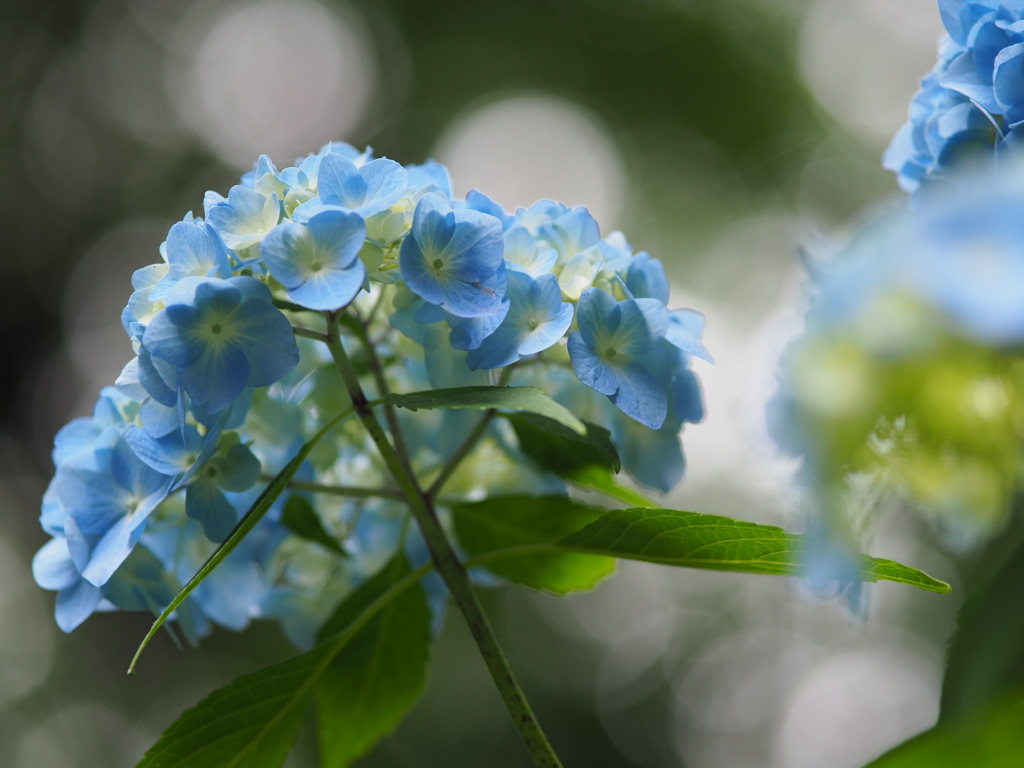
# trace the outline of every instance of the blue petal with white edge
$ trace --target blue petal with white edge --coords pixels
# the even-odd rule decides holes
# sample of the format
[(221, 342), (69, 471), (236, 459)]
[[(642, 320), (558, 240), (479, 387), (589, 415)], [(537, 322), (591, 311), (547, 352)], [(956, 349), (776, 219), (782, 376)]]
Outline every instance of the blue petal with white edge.
[(237, 185), (230, 189), (227, 199), (211, 206), (207, 214), (207, 219), (213, 226), (226, 246), (237, 251), (259, 243), (276, 225), (280, 217), (280, 204), (275, 195), (266, 196), (250, 189)]

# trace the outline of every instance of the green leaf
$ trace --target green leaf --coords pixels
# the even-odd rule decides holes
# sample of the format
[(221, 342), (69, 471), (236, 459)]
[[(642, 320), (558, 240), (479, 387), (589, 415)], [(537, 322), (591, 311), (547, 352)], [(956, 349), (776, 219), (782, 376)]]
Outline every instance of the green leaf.
[(281, 516), (281, 524), (299, 536), (315, 542), (336, 553), (343, 556), (348, 556), (336, 539), (325, 530), (311, 503), (304, 497), (294, 493), (286, 503)]
[[(550, 544), (600, 517), (602, 510), (574, 502), (566, 497), (553, 496), (541, 497), (519, 496), (493, 498), (477, 503), (456, 505), (452, 507), (454, 525), (462, 547), (471, 557), (495, 550)], [(487, 568), (497, 575), (514, 582), (560, 595), (575, 591), (590, 589), (615, 570), (614, 558), (548, 552), (537, 554), (522, 554), (517, 557), (488, 563)]]
[[(318, 710), (321, 768), (341, 768), (367, 752), (381, 737), (393, 730), (405, 713), (422, 694), (425, 686), (429, 647), (431, 639), (430, 616), (423, 590), (417, 585), (395, 599), (372, 619), (350, 642), (344, 653), (333, 659), (314, 687)], [(373, 595), (399, 582), (411, 572), (404, 557), (397, 559), (374, 579), (378, 582), (373, 591), (363, 593), (360, 599), (347, 600), (321, 631), (328, 635), (335, 627), (348, 625), (364, 608)]]
[(594, 465), (576, 470), (566, 478), (570, 483), (583, 489), (595, 491), (617, 501), (628, 505), (653, 508), (656, 504), (638, 492), (617, 482), (606, 468)]
[[(724, 517), (669, 509), (634, 508), (611, 511), (581, 530), (558, 541), (556, 546), (563, 551), (586, 552), (675, 566), (775, 575), (798, 574), (801, 568), (806, 542), (806, 536), (789, 533), (777, 527), (739, 521)], [(949, 585), (917, 570), (892, 561), (872, 558), (864, 555), (861, 577), (866, 581), (890, 580), (941, 593), (949, 592)]]
[[(637, 508), (609, 511), (577, 531), (552, 542), (544, 525), (556, 526), (573, 511), (593, 515), (597, 510), (564, 497), (508, 497), (453, 507), (456, 529), (465, 548), (475, 556), (465, 564), (469, 567), (481, 565), (508, 578), (539, 588), (552, 589), (545, 583), (528, 581), (530, 574), (517, 572), (516, 560), (573, 554), (623, 558), (681, 567), (772, 575), (797, 575), (801, 572), (807, 537), (774, 527), (692, 512), (665, 509)], [(949, 585), (915, 569), (895, 562), (863, 556), (861, 578), (866, 581), (889, 580), (940, 593), (949, 592)]]
[(580, 435), (588, 434), (586, 425), (563, 406), (550, 398), (540, 389), (530, 386), (503, 387), (491, 386), (471, 386), (423, 391), (405, 394), (389, 394), (384, 401), (393, 405), (411, 410), (428, 409), (496, 409), (531, 412), (551, 419)]
[[(136, 768), (280, 768), (294, 739), (307, 704), (317, 684), (349, 645), (360, 647), (375, 618), (404, 596), (430, 568), (426, 565), (410, 573), (403, 557), (399, 564), (391, 563), (382, 572), (359, 587), (340, 607), (331, 626), (336, 633), (313, 649), (294, 658), (238, 679), (207, 697), (179, 717), (144, 756)], [(418, 587), (417, 607), (423, 603), (422, 591)]]
[(216, 568), (259, 522), (287, 486), (318, 441), (325, 435), (340, 421), (352, 413), (354, 408), (349, 408), (332, 419), (317, 432), (312, 439), (303, 445), (295, 455), (261, 493), (228, 537), (157, 618), (137, 650), (129, 667), (128, 674), (131, 675), (141, 654), (153, 636), (172, 613), (205, 578)]
[(621, 470), (621, 462), (617, 451), (612, 443), (608, 429), (585, 421), (586, 433), (581, 434), (549, 418), (531, 413), (505, 415), (516, 432), (521, 450), (542, 468), (565, 477), (592, 465), (609, 466), (617, 473)]
[(329, 647), (319, 647), (295, 658), (241, 678), (215, 692), (181, 715), (146, 754), (136, 768), (280, 768), (293, 742), (312, 689), (312, 682), (319, 676), (331, 655)]
[(941, 724), (901, 745), (870, 764), (867, 768), (1018, 768), (1024, 763), (1024, 690), (1018, 689), (981, 713), (964, 720)]
[[(983, 708), (1009, 689), (1024, 686), (1024, 611), (1020, 610), (1021, 586), (1024, 581), (1024, 545), (1020, 545), (976, 593), (971, 595), (961, 609), (957, 630), (949, 646), (945, 675), (943, 681), (941, 719), (957, 718)], [(991, 558), (998, 554), (989, 547), (985, 553)]]

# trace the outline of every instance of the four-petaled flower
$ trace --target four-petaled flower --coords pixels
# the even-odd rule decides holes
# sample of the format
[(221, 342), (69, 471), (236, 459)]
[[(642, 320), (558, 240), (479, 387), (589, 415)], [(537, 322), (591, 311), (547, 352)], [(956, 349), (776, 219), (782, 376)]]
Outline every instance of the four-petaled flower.
[(271, 293), (263, 283), (253, 277), (236, 277), (225, 280), (214, 278), (185, 278), (178, 283), (165, 301), (165, 309), (155, 317), (144, 333), (144, 346), (151, 356), (174, 366), (181, 386), (200, 409), (210, 413), (217, 413), (233, 402), (246, 387), (262, 387), (276, 382), (297, 365), (299, 356), (291, 325), (287, 319), (271, 302)]
[(481, 368), (492, 369), (509, 365), (522, 357), (535, 354), (549, 348), (558, 342), (571, 325), (573, 314), (573, 304), (561, 301), (561, 291), (554, 276), (547, 274), (535, 280), (525, 273), (509, 270), (507, 288), (511, 306), (501, 325), (468, 354), (468, 364), (471, 369)]
[(367, 271), (357, 255), (365, 239), (365, 226), (362, 218), (355, 213), (326, 209), (315, 215), (305, 224), (290, 222), (276, 227), (264, 240), (261, 246), (261, 255), (270, 272), (283, 286), (292, 300), (306, 307), (318, 310), (333, 310), (347, 305), (364, 285)]
[(468, 209), (453, 210), (449, 202), (440, 194), (428, 193), (420, 199), (415, 210), (411, 230), (402, 243), (399, 263), (402, 276), (407, 286), (418, 296), (458, 317), (468, 318), (498, 315), (501, 311), (506, 285), (501, 221), (492, 216)]
[(658, 341), (663, 338), (668, 326), (668, 312), (662, 303), (654, 299), (630, 299), (618, 302), (608, 294), (596, 288), (587, 288), (580, 297), (577, 312), (578, 330), (569, 334), (568, 349), (575, 374), (582, 382), (596, 391), (607, 396), (622, 412), (651, 429), (659, 429), (665, 421), (668, 405), (667, 395), (658, 368), (663, 366), (665, 361), (653, 352)]

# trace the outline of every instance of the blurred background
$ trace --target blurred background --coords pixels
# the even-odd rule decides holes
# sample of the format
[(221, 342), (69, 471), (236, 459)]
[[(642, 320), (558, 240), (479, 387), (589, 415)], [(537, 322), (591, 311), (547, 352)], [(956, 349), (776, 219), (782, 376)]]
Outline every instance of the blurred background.
[[(182, 709), (235, 677), (293, 653), (275, 625), (254, 626), (241, 636), (220, 629), (197, 650), (178, 651), (164, 635), (151, 646), (135, 679), (123, 672), (150, 619), (142, 615), (97, 615), (71, 635), (62, 635), (52, 620), (53, 596), (32, 583), (29, 560), (46, 539), (36, 521), (54, 432), (69, 419), (89, 413), (99, 387), (111, 383), (133, 352), (118, 320), (133, 269), (152, 262), (169, 225), (200, 206), (205, 189), (225, 191), (261, 152), (286, 162), (340, 138), (405, 163), (433, 157), (449, 166), (459, 195), (476, 186), (511, 210), (543, 196), (590, 207), (605, 233), (616, 229), (663, 262), (673, 283), (672, 308), (688, 306), (707, 314), (706, 343), (718, 364), (700, 367), (709, 416), (684, 434), (688, 476), (669, 505), (795, 527), (793, 466), (774, 454), (762, 424), (777, 354), (799, 321), (802, 280), (796, 249), (817, 250), (897, 190), (879, 155), (904, 118), (918, 78), (932, 66), (940, 26), (934, 0), (631, 0), (527, 0), (517, 3), (430, 3), (411, 0), (195, 0), (6, 0), (0, 19), (0, 338), (7, 375), (0, 377), (0, 761), (11, 768), (130, 767)], [(793, 580), (663, 569), (624, 562), (618, 575), (592, 593), (562, 600), (511, 588), (484, 595), (551, 739), (568, 765), (651, 768), (853, 768), (935, 722), (945, 647), (959, 601), (890, 584), (872, 586), (867, 619), (851, 618), (841, 606), (809, 600)], [(461, 619), (452, 615), (435, 647), (428, 693), (404, 724), (359, 765), (527, 767), (528, 762)], [(958, 568), (915, 518), (895, 512), (869, 548), (873, 555), (901, 559), (959, 586)], [(313, 766), (313, 733), (304, 730), (288, 767)]]

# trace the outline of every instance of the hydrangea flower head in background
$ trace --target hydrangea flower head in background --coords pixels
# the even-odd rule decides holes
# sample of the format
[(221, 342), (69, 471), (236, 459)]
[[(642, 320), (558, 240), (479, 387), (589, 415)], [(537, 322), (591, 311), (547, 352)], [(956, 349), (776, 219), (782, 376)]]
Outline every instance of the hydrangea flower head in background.
[(922, 80), (921, 89), (912, 101), (909, 121), (899, 132), (886, 152), (883, 161), (886, 168), (897, 173), (900, 186), (910, 192), (937, 180), (948, 179), (951, 171), (973, 158), (991, 158), (995, 153), (1012, 152), (1024, 134), (1024, 5), (1021, 0), (939, 0), (939, 9), (947, 34), (940, 43), (939, 59), (934, 69)]
[(819, 534), (821, 548), (811, 558), (819, 585), (834, 579), (853, 585), (857, 570), (836, 553), (852, 553), (879, 498), (897, 499), (931, 517), (951, 542), (965, 544), (998, 531), (1010, 513), (1012, 492), (1020, 484), (1024, 462), (1024, 302), (1024, 166), (1008, 162), (996, 180), (989, 174), (957, 180), (957, 192), (930, 196), (917, 207), (871, 223), (833, 259), (817, 268), (804, 332), (789, 346), (782, 360), (781, 385), (769, 412), (774, 435), (783, 448), (802, 458), (812, 532)]

